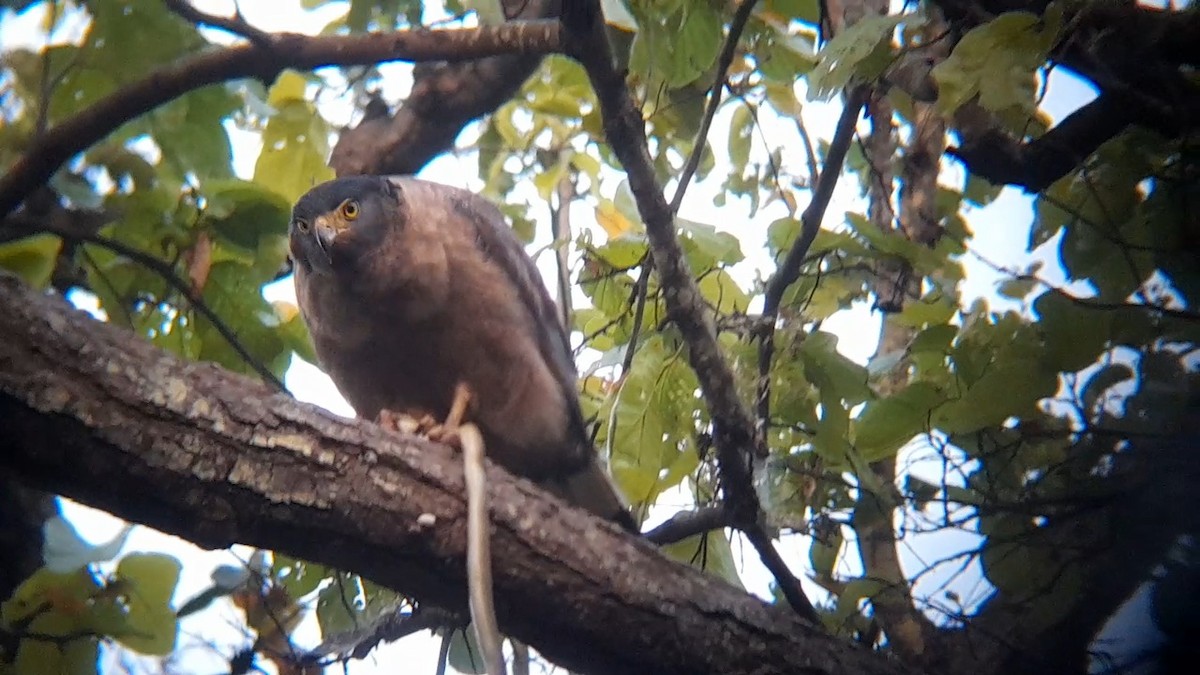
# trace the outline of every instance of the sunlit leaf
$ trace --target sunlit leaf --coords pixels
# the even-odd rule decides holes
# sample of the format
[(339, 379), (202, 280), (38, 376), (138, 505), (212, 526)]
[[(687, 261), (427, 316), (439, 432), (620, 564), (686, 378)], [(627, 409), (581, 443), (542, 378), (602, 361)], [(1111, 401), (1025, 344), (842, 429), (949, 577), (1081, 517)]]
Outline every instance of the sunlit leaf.
[(28, 284), (36, 288), (44, 288), (49, 285), (63, 241), (56, 235), (40, 234), (0, 244), (0, 268), (5, 268), (17, 274)]

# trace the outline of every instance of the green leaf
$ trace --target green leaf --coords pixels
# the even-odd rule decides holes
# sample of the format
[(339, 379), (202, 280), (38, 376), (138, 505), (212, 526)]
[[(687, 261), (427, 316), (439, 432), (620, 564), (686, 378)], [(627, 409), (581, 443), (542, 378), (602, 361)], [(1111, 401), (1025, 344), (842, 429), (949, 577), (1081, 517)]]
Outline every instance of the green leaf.
[(357, 629), (359, 625), (358, 608), (358, 600), (361, 590), (361, 579), (355, 575), (344, 573), (335, 573), (334, 582), (321, 589), (317, 599), (316, 615), (322, 636), (331, 636)]
[(472, 626), (461, 629), (454, 629), (450, 637), (450, 644), (447, 659), (448, 664), (457, 672), (472, 675), (482, 675), (487, 672), (482, 652)]
[(766, 0), (764, 10), (768, 12), (778, 14), (787, 19), (795, 19), (807, 24), (817, 24), (821, 17), (820, 0)]
[(1007, 12), (971, 30), (961, 38), (948, 58), (934, 67), (932, 74), (938, 85), (938, 108), (948, 116), (978, 94), (981, 106), (994, 112), (1018, 110), (1032, 115), (1035, 105), (1036, 83), (1035, 72), (1045, 61), (1057, 38), (1059, 14), (1048, 11), (1045, 18), (1026, 12)]
[(820, 578), (833, 578), (833, 574), (841, 547), (844, 543), (844, 538), (839, 527), (829, 542), (823, 542), (814, 537), (809, 552), (809, 559), (815, 574)]
[(699, 273), (705, 272), (720, 264), (732, 264), (740, 261), (744, 258), (738, 239), (730, 233), (718, 231), (713, 225), (677, 218), (676, 223), (681, 236), (680, 244), (686, 255), (691, 269)]
[(668, 88), (677, 89), (694, 81), (711, 67), (715, 61), (722, 43), (722, 18), (709, 1), (670, 3), (675, 6), (660, 7), (639, 5), (632, 7), (639, 28), (632, 45), (629, 66), (632, 71), (644, 77), (660, 79)]
[(929, 325), (944, 325), (952, 318), (959, 309), (954, 300), (939, 293), (935, 293), (916, 302), (907, 303), (902, 311), (898, 314), (892, 315), (892, 319), (902, 325), (917, 328)]
[(737, 588), (745, 589), (738, 574), (730, 543), (723, 530), (714, 530), (701, 535), (694, 535), (684, 540), (661, 547), (660, 551), (672, 559), (691, 565), (724, 580)]
[(997, 286), (998, 293), (1003, 296), (1016, 300), (1022, 300), (1037, 287), (1039, 283), (1035, 277), (1018, 277), (1016, 278), (1011, 278), (1001, 281)]
[(284, 555), (275, 553), (273, 565), (276, 577), (287, 591), (290, 598), (299, 600), (315, 590), (325, 580), (331, 578), (331, 570), (325, 566), (300, 560)]
[[(52, 642), (30, 639), (20, 640), (12, 667), (12, 675), (95, 675), (97, 671), (97, 661), (99, 653), (98, 641), (90, 636), (66, 641), (61, 647)], [(43, 618), (30, 625), (28, 630), (44, 635), (53, 633), (48, 631), (47, 621)]]
[(909, 353), (933, 352), (944, 354), (948, 352), (952, 341), (958, 335), (959, 327), (949, 324), (931, 325), (919, 333), (913, 340), (909, 347)]
[[(261, 294), (261, 282), (248, 273), (244, 264), (234, 261), (223, 261), (212, 264), (203, 296), (210, 309), (228, 325), (244, 348), (257, 360), (279, 377), (290, 361), (290, 349), (285, 348), (281, 318)], [(194, 358), (215, 362), (239, 372), (252, 373), (252, 369), (210, 321), (193, 311), (190, 325), (200, 346)]]
[(304, 98), (304, 78), (291, 71), (285, 71), (271, 88), (268, 101), (276, 110), (263, 131), (261, 152), (255, 166), (254, 181), (276, 192), (291, 204), (317, 183), (332, 179), (334, 175), (333, 170), (327, 166), (329, 127), (314, 106)]
[(731, 117), (728, 142), (729, 159), (736, 171), (744, 170), (749, 160), (755, 121), (749, 106), (742, 104), (735, 107)]
[(986, 206), (999, 197), (1004, 187), (995, 185), (986, 179), (972, 173), (968, 173), (962, 195), (968, 201), (978, 206)]
[(892, 31), (906, 18), (902, 16), (891, 16), (873, 15), (861, 19), (832, 38), (818, 54), (818, 64), (809, 76), (808, 87), (808, 100), (827, 100), (854, 80), (861, 81), (870, 79), (880, 74), (872, 68), (863, 66), (871, 63), (868, 58), (873, 56), (880, 47), (888, 47), (892, 39)]
[(808, 335), (801, 344), (800, 351), (806, 371), (811, 381), (824, 391), (828, 387), (836, 397), (850, 405), (854, 405), (872, 398), (873, 394), (867, 383), (869, 376), (866, 368), (844, 356), (837, 350), (838, 336), (821, 330)]
[(1057, 373), (1035, 362), (1015, 358), (993, 362), (978, 380), (974, 382), (960, 398), (947, 402), (933, 413), (933, 424), (947, 433), (965, 433), (1000, 424), (1010, 417), (1033, 413), (1039, 400), (1054, 393), (1057, 385)]
[(177, 632), (177, 620), (170, 603), (178, 582), (181, 565), (176, 558), (162, 554), (138, 553), (125, 556), (117, 566), (116, 577), (128, 585), (128, 620), (130, 630), (128, 634), (116, 636), (124, 645), (141, 653), (155, 655), (168, 655), (174, 650)]
[(41, 289), (49, 286), (61, 247), (62, 241), (57, 235), (39, 234), (0, 244), (0, 267), (5, 268), (15, 273), (31, 286)]
[(723, 269), (714, 269), (700, 278), (697, 285), (704, 299), (713, 306), (722, 314), (740, 313), (744, 314), (749, 308), (749, 297), (738, 285), (729, 273)]
[(1111, 313), (1080, 306), (1058, 291), (1047, 291), (1034, 300), (1033, 309), (1038, 318), (1037, 327), (1044, 343), (1044, 358), (1057, 369), (1064, 372), (1074, 372), (1092, 364), (1106, 348), (1111, 332)]
[[(818, 63), (811, 38), (804, 34), (793, 35), (771, 28), (766, 34), (765, 38), (759, 40), (755, 46), (754, 56), (763, 77), (769, 82), (787, 85), (788, 90), (797, 78), (812, 71)], [(793, 114), (797, 111), (790, 106), (778, 108), (785, 115)]]
[(241, 106), (241, 100), (222, 85), (213, 85), (189, 93), (156, 110), (149, 121), (154, 140), (162, 150), (163, 164), (171, 167), (180, 181), (190, 173), (202, 178), (227, 178), (232, 176), (232, 149), (223, 121)]
[[(39, 615), (50, 615), (61, 614), (57, 611), (45, 612), (46, 603), (70, 601), (68, 604), (82, 605), (101, 588), (90, 572), (81, 569), (66, 573), (56, 573), (44, 567), (36, 571), (19, 585), (10, 598), (0, 603), (0, 625), (12, 626), (29, 621)], [(64, 628), (64, 632), (51, 634), (65, 634), (74, 630), (78, 623), (72, 619)]]
[(944, 394), (933, 385), (925, 382), (915, 382), (894, 395), (868, 402), (854, 423), (854, 444), (865, 461), (872, 462), (891, 456), (901, 447), (915, 436), (929, 429), (930, 412), (946, 399)]
[[(200, 225), (210, 228), (219, 235), (221, 241), (244, 250), (252, 255), (257, 253), (264, 238), (269, 237), (286, 238), (291, 209), (288, 202), (277, 193), (258, 184), (239, 180), (207, 181), (202, 189), (207, 202)], [(271, 263), (277, 269), (284, 260), (280, 259)]]
[(832, 615), (826, 621), (836, 630), (845, 630), (853, 626), (852, 620), (859, 612), (858, 605), (863, 600), (872, 598), (886, 587), (885, 581), (863, 578), (852, 580), (846, 584), (842, 593), (837, 599), (835, 610)]

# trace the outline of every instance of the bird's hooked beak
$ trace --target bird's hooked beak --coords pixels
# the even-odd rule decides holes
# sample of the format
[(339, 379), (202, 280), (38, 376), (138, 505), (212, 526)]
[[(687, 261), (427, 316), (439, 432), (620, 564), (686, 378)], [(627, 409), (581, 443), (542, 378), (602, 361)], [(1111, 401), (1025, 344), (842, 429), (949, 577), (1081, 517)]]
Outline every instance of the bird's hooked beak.
[(326, 214), (316, 218), (313, 224), (313, 232), (318, 247), (324, 255), (328, 262), (332, 262), (332, 246), (338, 235), (349, 228), (345, 220), (332, 214)]

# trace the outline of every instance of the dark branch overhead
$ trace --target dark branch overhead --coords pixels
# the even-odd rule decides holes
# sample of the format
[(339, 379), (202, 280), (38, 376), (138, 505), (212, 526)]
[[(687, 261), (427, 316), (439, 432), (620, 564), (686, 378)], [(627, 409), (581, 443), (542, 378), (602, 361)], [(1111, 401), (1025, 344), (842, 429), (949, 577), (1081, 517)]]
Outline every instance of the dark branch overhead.
[(391, 61), (461, 61), (499, 55), (551, 53), (559, 50), (559, 24), (554, 21), (531, 21), (470, 29), (416, 30), (343, 36), (308, 36), (290, 33), (274, 34), (269, 44), (245, 44), (202, 52), (150, 73), (144, 78), (119, 89), (78, 114), (53, 127), (33, 142), (0, 179), (0, 218), (8, 214), (75, 155), (100, 141), (126, 122), (195, 89), (221, 82), (251, 77), (270, 82), (284, 69), (314, 69), (327, 66), (369, 65)]

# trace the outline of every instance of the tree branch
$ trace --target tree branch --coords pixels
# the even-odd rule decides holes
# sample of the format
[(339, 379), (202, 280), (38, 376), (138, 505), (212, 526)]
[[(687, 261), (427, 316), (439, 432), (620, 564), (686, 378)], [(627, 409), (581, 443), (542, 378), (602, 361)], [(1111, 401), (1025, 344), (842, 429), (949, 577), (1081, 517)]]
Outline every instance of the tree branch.
[[(69, 307), (61, 298), (37, 293), (6, 274), (0, 283), (0, 413), (6, 428), (0, 439), (0, 467), (33, 484), (213, 548), (237, 542), (279, 551), (364, 575), (415, 599), (442, 607), (464, 606), (465, 509), (462, 468), (454, 450), (424, 439), (392, 433), (366, 421), (345, 420), (272, 392), (258, 383), (209, 364), (189, 363)], [(488, 464), (487, 473), (492, 510), (497, 616), (503, 629), (561, 665), (585, 672), (900, 673), (903, 667), (840, 640), (709, 575), (663, 558), (651, 545)]]
[[(451, 147), (466, 125), (511, 99), (540, 62), (543, 52), (514, 52), (476, 60), (426, 65), (413, 71), (413, 87), (396, 113), (372, 117), (366, 116), (355, 126), (343, 130), (333, 150), (330, 163), (338, 175), (379, 174), (415, 174), (428, 162)], [(527, 23), (531, 20), (557, 17), (560, 4), (559, 0), (502, 0), (505, 16)]]
[[(229, 325), (212, 310), (193, 286), (178, 275), (170, 264), (138, 249), (116, 240), (93, 233), (64, 228), (50, 222), (31, 224), (29, 232), (48, 232), (68, 240), (81, 241), (105, 248), (138, 264), (155, 273), (185, 298), (190, 306), (210, 323), (245, 363), (267, 383), (280, 392), (287, 392), (284, 383), (246, 348)], [(19, 222), (23, 219), (19, 213), (10, 219)]]
[(417, 30), (345, 36), (310, 36), (288, 33), (275, 34), (269, 46), (247, 44), (207, 51), (178, 61), (120, 89), (36, 138), (0, 179), (0, 218), (12, 212), (32, 191), (45, 182), (73, 156), (101, 140), (124, 123), (190, 91), (211, 84), (248, 77), (271, 81), (285, 68), (312, 69), (328, 66), (368, 65), (390, 61), (459, 61), (501, 54), (542, 54), (560, 50), (560, 33), (557, 21), (535, 21), (467, 29)]
[(720, 104), (728, 72), (733, 60), (741, 36), (758, 0), (742, 0), (730, 23), (729, 32), (717, 62), (716, 74), (709, 95), (709, 99), (689, 157), (679, 177), (676, 189), (670, 205), (673, 214), (676, 214), (681, 206), (685, 192), (700, 163), (710, 127)]
[[(656, 179), (647, 144), (644, 120), (633, 101), (622, 74), (615, 71), (598, 1), (589, 0), (564, 7), (563, 24), (568, 33), (568, 52), (585, 67), (600, 104), (607, 141), (628, 174), (629, 184), (647, 230), (652, 258), (659, 275), (669, 316), (687, 342), (689, 363), (697, 377), (711, 417), (723, 489), (737, 527), (746, 531), (761, 527), (762, 510), (752, 484), (751, 458), (756, 446), (753, 418), (739, 396), (733, 373), (718, 344), (713, 320), (692, 275), (675, 234), (674, 213)], [(813, 622), (818, 618), (810, 602), (801, 595), (788, 597), (796, 611)], [(765, 562), (776, 554), (768, 537), (752, 537), (772, 550), (758, 550)], [(786, 586), (797, 583), (788, 572), (779, 585)]]
[[(1068, 116), (1040, 138), (1025, 141), (1005, 131), (992, 115), (972, 101), (955, 113), (955, 124), (963, 138), (962, 147), (952, 151), (972, 172), (995, 183), (1018, 185), (1030, 192), (1040, 192), (1081, 164), (1098, 147), (1134, 123), (1173, 138), (1200, 129), (1200, 89), (1179, 70), (1200, 64), (1200, 13), (1190, 10), (1166, 11), (1122, 3), (1084, 3), (1068, 10), (1062, 24), (1072, 27), (1051, 58), (1091, 80), (1100, 90), (1099, 98)], [(934, 4), (960, 29), (972, 28), (1004, 12), (1020, 10), (1041, 14), (1049, 4), (1043, 0), (935, 0)], [(916, 58), (888, 73), (888, 78), (919, 100), (930, 100), (937, 94), (930, 77), (900, 70), (926, 71)]]
[(856, 126), (867, 97), (867, 88), (859, 86), (847, 91), (845, 105), (837, 123), (824, 166), (818, 176), (809, 205), (801, 214), (801, 231), (784, 260), (768, 282), (765, 293), (758, 357), (757, 423), (764, 438), (770, 418), (770, 368), (774, 350), (773, 338), (780, 304), (787, 288), (797, 280), (806, 256), (818, 232), (840, 176), (846, 155), (853, 140)]
[(269, 47), (274, 39), (273, 35), (255, 27), (249, 23), (238, 13), (231, 17), (221, 17), (206, 13), (197, 9), (186, 0), (164, 0), (167, 7), (173, 12), (190, 23), (218, 28), (236, 36), (241, 37), (260, 47)]

